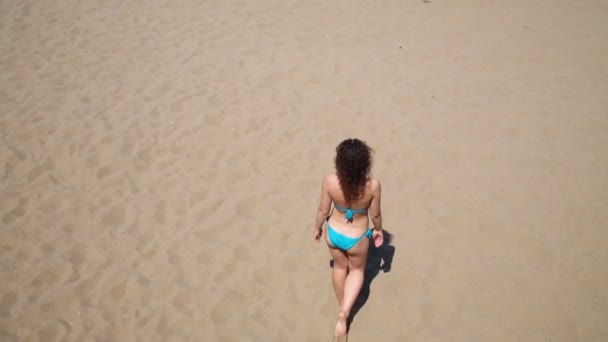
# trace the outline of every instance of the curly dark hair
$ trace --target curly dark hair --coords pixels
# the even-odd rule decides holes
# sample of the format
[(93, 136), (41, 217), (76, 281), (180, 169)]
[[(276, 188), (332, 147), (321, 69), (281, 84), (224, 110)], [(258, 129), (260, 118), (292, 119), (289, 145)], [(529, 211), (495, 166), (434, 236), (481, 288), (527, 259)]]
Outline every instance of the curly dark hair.
[(369, 179), (371, 168), (373, 150), (364, 142), (358, 139), (346, 139), (339, 144), (336, 149), (335, 166), (338, 179), (347, 205), (349, 205), (360, 199), (364, 193), (366, 183)]

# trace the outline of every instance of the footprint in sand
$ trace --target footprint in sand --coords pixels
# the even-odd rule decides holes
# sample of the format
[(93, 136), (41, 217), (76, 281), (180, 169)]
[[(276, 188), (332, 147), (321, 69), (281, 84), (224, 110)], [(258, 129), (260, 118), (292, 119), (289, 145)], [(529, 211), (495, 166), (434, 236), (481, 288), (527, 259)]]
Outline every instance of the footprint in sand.
[(125, 209), (123, 204), (117, 204), (106, 211), (101, 220), (101, 223), (106, 226), (115, 227), (123, 224), (125, 220), (126, 216)]
[(17, 219), (21, 217), (25, 214), (27, 210), (26, 207), (29, 199), (21, 198), (18, 203), (16, 207), (15, 207), (6, 214), (2, 216), (2, 221), (7, 224), (14, 222)]
[(11, 292), (4, 294), (0, 300), (0, 317), (6, 318), (10, 317), (12, 307), (17, 301), (17, 294), (14, 292)]
[(257, 203), (255, 198), (246, 198), (248, 199), (243, 199), (238, 201), (235, 205), (235, 209), (236, 213), (239, 217), (246, 218), (253, 218), (253, 213), (255, 212), (256, 204)]
[(48, 173), (54, 169), (54, 163), (51, 159), (47, 159), (44, 163), (33, 167), (28, 173), (27, 176), (28, 181), (31, 182), (37, 179), (44, 174)]
[(96, 173), (98, 179), (102, 179), (105, 178), (113, 173), (113, 170), (111, 166), (105, 166), (98, 169), (98, 171)]

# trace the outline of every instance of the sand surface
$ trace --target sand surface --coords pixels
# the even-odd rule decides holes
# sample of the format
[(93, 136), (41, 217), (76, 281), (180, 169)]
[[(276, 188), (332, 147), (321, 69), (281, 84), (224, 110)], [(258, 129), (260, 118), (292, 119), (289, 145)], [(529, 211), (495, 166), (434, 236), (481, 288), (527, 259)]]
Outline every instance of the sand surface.
[(384, 183), (384, 227), (394, 234), (391, 269), (376, 271), (351, 328), (350, 341), (608, 341), (608, 2), (600, 0), (478, 1), (56, 1), (3, 1), (0, 9), (0, 341), (326, 341), (331, 335), (337, 308), (330, 281), (329, 252), (311, 240), (322, 175), (333, 171), (334, 148), (343, 138), (360, 137), (376, 149), (374, 174)]

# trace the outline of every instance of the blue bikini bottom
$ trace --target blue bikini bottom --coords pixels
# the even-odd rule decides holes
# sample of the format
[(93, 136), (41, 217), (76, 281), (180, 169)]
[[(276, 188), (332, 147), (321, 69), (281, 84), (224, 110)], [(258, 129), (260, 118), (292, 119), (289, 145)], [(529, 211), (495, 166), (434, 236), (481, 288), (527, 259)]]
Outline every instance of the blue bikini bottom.
[(368, 229), (368, 231), (363, 235), (359, 237), (354, 238), (343, 235), (333, 229), (328, 222), (327, 226), (328, 230), (328, 235), (330, 243), (334, 246), (344, 251), (351, 249), (353, 247), (364, 238), (367, 237), (372, 238), (372, 229)]

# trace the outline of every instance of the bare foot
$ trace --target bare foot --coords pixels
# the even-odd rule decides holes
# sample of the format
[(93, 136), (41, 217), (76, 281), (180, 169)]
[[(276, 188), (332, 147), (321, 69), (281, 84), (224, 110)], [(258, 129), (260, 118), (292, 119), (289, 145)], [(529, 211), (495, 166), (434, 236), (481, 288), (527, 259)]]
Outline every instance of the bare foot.
[(341, 336), (345, 336), (347, 332), (347, 319), (348, 315), (345, 313), (341, 312), (338, 317), (338, 321), (337, 321), (334, 334), (339, 337)]

